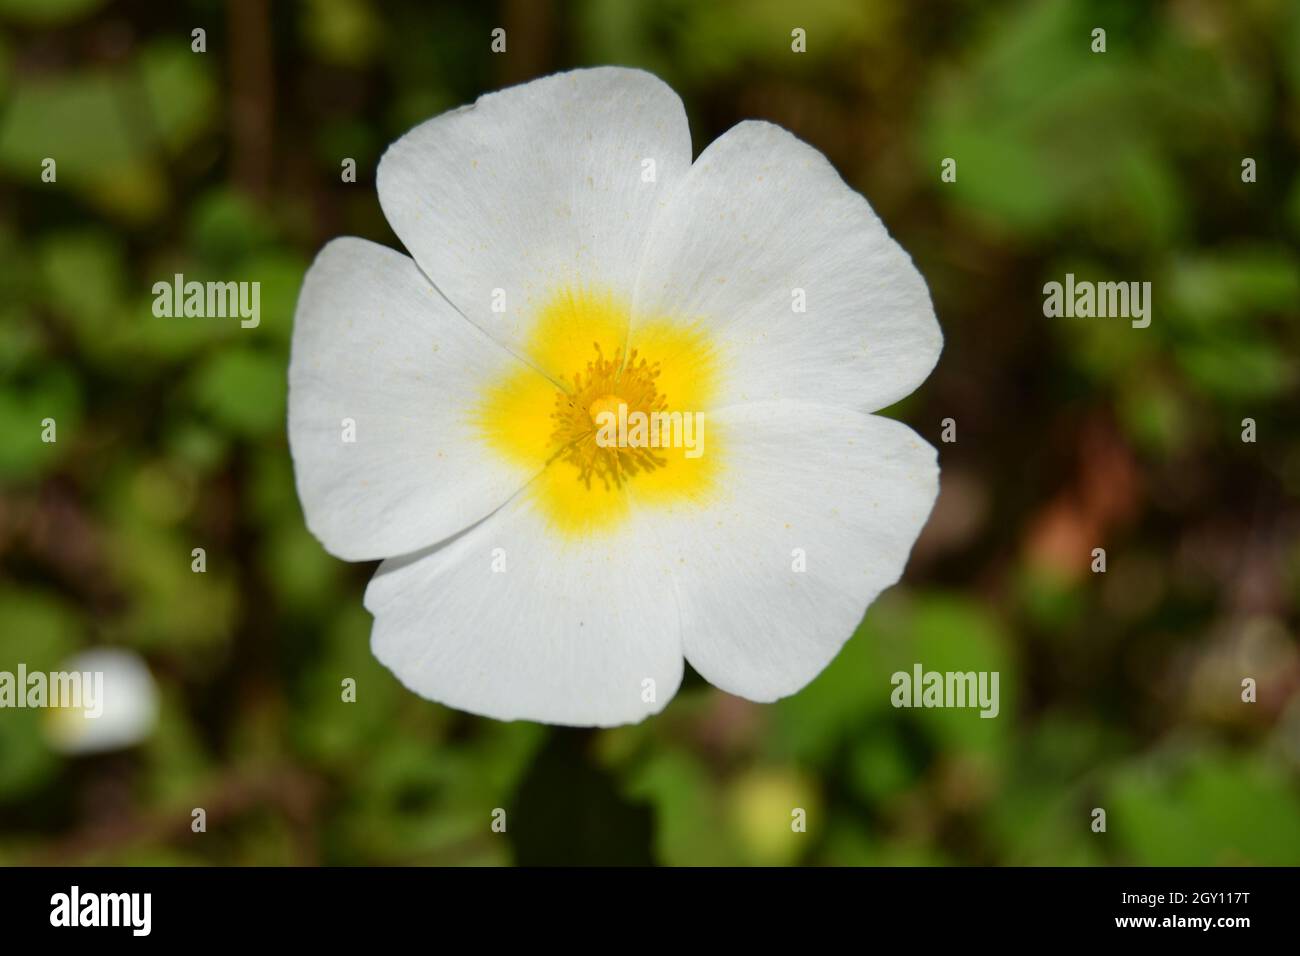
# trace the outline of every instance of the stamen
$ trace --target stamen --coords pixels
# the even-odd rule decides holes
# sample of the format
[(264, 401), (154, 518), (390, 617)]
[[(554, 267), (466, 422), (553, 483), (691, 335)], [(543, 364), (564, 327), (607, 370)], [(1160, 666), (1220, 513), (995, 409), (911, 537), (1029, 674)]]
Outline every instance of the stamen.
[(659, 366), (638, 358), (636, 349), (631, 351), (624, 362), (621, 347), (609, 360), (604, 356), (599, 343), (593, 343), (596, 358), (586, 363), (585, 371), (574, 372), (572, 392), (558, 390), (551, 418), (555, 423), (552, 441), (561, 448), (557, 455), (577, 466), (581, 483), (589, 489), (594, 475), (607, 489), (620, 486), (636, 474), (653, 470), (666, 464), (666, 459), (656, 455), (647, 447), (633, 447), (616, 443), (603, 445), (596, 440), (600, 429), (597, 418), (603, 411), (618, 415), (621, 406), (625, 406), (628, 416), (638, 411), (646, 416), (666, 408), (666, 397), (659, 394), (655, 381), (659, 375)]

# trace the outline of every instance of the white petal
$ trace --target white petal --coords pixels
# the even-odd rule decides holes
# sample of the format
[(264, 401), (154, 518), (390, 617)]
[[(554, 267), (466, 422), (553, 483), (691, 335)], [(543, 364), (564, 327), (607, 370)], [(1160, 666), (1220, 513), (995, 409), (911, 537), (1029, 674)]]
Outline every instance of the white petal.
[(661, 710), (676, 692), (684, 669), (672, 583), (651, 529), (625, 527), (620, 533), (576, 540), (562, 539), (535, 510), (526, 492), (478, 526), (435, 550), (384, 562), (366, 590), (365, 605), (375, 617), (371, 646), (375, 654), (410, 690), (458, 709), (503, 720), (524, 719), (560, 724), (609, 726), (638, 721)]
[[(391, 146), (380, 162), (376, 181), (387, 220), (426, 273), (467, 317), (520, 355), (524, 344), (536, 310), (561, 288), (592, 288), (630, 301), (650, 221), (670, 185), (683, 176), (691, 161), (689, 130), (681, 101), (669, 87), (643, 71), (607, 67), (557, 74), (480, 98), (473, 106), (448, 112), (416, 127)], [(494, 289), (504, 293), (505, 312), (493, 312)], [(646, 181), (647, 161), (653, 164), (654, 181)]]
[[(714, 414), (707, 424), (726, 431), (726, 495), (706, 513), (662, 515), (658, 531), (675, 573), (686, 658), (713, 685), (751, 700), (770, 701), (801, 689), (826, 666), (855, 629), (867, 607), (883, 589), (897, 581), (938, 493), (936, 451), (902, 423), (837, 407), (791, 406), (744, 405)], [(801, 550), (807, 570), (794, 571)]]
[[(289, 434), (299, 496), (309, 527), (331, 553), (349, 560), (374, 559), (412, 551), (444, 539), (498, 508), (533, 475), (488, 453), (470, 418), (486, 382), (520, 363), (449, 307), (409, 257), (361, 239), (334, 240), (322, 250), (306, 275), (295, 316), (289, 378)], [(347, 418), (355, 422), (355, 442), (344, 441)]]
[[(881, 409), (913, 391), (935, 366), (943, 341), (924, 280), (863, 198), (848, 187), (821, 153), (778, 127), (762, 122), (743, 122), (730, 130), (704, 150), (656, 220), (634, 302), (636, 316), (677, 315), (697, 320), (713, 334), (724, 359), (720, 404), (788, 400), (843, 405), (866, 411)], [(805, 298), (806, 312), (794, 311), (799, 289)]]

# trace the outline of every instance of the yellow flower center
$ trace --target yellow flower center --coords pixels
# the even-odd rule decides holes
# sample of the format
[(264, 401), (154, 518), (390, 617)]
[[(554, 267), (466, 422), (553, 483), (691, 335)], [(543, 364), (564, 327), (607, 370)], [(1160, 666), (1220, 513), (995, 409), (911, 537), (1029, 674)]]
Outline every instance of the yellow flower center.
[[(520, 367), (489, 386), (478, 407), (474, 423), (489, 447), (509, 460), (542, 470), (528, 490), (552, 526), (573, 537), (615, 527), (630, 513), (632, 499), (647, 507), (668, 507), (707, 496), (715, 487), (720, 468), (718, 430), (709, 421), (707, 446), (703, 441), (703, 413), (715, 390), (717, 358), (705, 333), (696, 325), (662, 317), (634, 323), (629, 309), (609, 295), (562, 290), (540, 309), (524, 351), (533, 368)], [(690, 414), (692, 429), (657, 430), (659, 420), (679, 423)]]
[(594, 476), (607, 488), (618, 485), (640, 472), (652, 470), (665, 464), (665, 458), (656, 456), (651, 448), (618, 441), (601, 441), (602, 434), (607, 438), (631, 417), (665, 410), (665, 399), (659, 395), (655, 383), (659, 367), (651, 365), (633, 350), (624, 364), (620, 350), (610, 359), (605, 358), (598, 343), (593, 343), (595, 358), (587, 363), (585, 371), (573, 374), (571, 391), (562, 389), (557, 392), (552, 417), (555, 423), (552, 442), (565, 460), (577, 467), (580, 481), (589, 487)]

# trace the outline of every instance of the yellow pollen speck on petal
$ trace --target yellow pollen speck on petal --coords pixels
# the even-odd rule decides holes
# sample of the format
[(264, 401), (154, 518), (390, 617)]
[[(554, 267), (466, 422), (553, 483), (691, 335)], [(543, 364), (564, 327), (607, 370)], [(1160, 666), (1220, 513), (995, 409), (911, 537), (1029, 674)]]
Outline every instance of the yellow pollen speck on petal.
[(725, 440), (707, 414), (716, 386), (718, 359), (704, 330), (692, 323), (662, 316), (633, 322), (629, 307), (608, 295), (564, 289), (554, 295), (538, 312), (523, 351), (532, 367), (522, 365), (488, 386), (479, 403), (475, 423), (489, 448), (511, 462), (539, 471), (527, 489), (551, 525), (569, 537), (616, 528), (635, 507), (670, 507), (702, 502), (718, 487)]

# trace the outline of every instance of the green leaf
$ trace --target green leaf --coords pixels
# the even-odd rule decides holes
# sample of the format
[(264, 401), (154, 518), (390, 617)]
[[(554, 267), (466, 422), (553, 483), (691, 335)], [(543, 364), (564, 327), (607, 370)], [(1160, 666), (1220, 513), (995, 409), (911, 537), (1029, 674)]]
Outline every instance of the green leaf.
[(287, 372), (283, 360), (279, 357), (249, 348), (232, 348), (212, 356), (199, 367), (191, 381), (196, 404), (218, 424), (245, 438), (257, 438), (273, 435), (282, 437), (286, 427)]
[[(0, 669), (15, 675), (21, 663), (30, 672), (54, 670), (80, 646), (83, 625), (73, 610), (54, 597), (35, 590), (20, 590), (0, 587)], [(56, 772), (59, 760), (47, 744), (41, 723), (50, 716), (48, 710), (6, 709), (0, 712), (0, 802), (39, 787)]]
[[(9, 480), (29, 480), (56, 467), (62, 453), (78, 440), (78, 427), (81, 421), (81, 399), (78, 380), (70, 369), (55, 366), (34, 369), (33, 376), (20, 381), (6, 383), (0, 394), (0, 434), (5, 437), (0, 443), (0, 477)], [(46, 419), (53, 419), (55, 442), (44, 441)]]
[(648, 800), (655, 812), (655, 852), (659, 862), (669, 866), (718, 865), (735, 864), (740, 850), (727, 827), (721, 794), (702, 766), (690, 756), (681, 752), (660, 751), (652, 756), (629, 778), (626, 789), (630, 798)]
[(1290, 865), (1300, 858), (1300, 798), (1280, 766), (1262, 756), (1200, 751), (1175, 760), (1132, 765), (1113, 774), (1107, 799), (1108, 825), (1131, 863), (1146, 866)]

